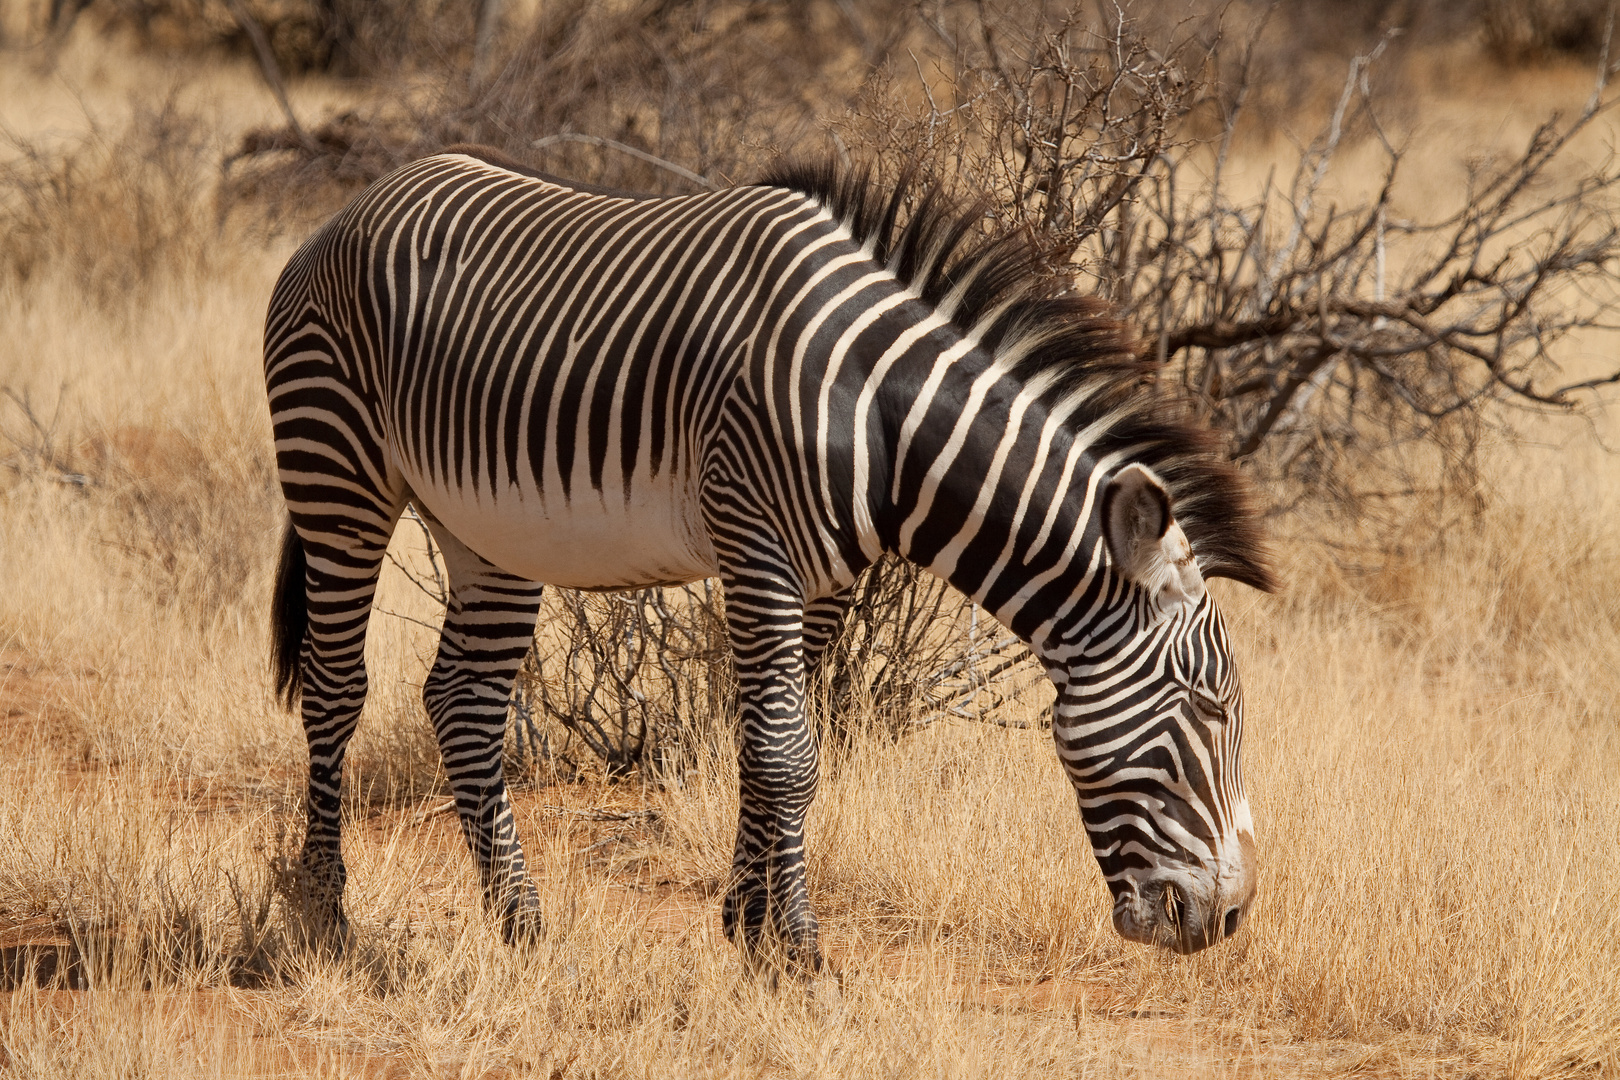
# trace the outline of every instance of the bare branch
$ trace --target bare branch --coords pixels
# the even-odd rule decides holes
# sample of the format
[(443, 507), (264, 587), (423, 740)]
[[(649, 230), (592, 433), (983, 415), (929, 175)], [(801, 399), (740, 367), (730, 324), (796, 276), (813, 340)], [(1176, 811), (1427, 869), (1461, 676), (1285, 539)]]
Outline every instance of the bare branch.
[(311, 154), (319, 154), (322, 149), (301, 124), (291, 106), (281, 74), (269, 42), (257, 21), (243, 6), (240, 0), (225, 0), (226, 5), (252, 44), (266, 83), (276, 100), (292, 132), (301, 146)]
[(618, 141), (588, 134), (565, 132), (536, 139), (530, 143), (531, 148), (539, 149), (564, 142), (582, 143), (614, 150), (665, 170), (707, 190), (719, 190), (720, 185), (684, 167)]

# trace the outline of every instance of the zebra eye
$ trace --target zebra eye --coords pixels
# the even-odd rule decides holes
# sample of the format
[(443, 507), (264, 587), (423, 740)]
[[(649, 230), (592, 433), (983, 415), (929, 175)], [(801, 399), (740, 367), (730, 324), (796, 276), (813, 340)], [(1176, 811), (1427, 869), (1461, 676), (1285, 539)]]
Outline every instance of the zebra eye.
[(1225, 722), (1227, 718), (1224, 706), (1213, 694), (1198, 688), (1193, 688), (1190, 693), (1195, 710), (1205, 719), (1211, 722)]

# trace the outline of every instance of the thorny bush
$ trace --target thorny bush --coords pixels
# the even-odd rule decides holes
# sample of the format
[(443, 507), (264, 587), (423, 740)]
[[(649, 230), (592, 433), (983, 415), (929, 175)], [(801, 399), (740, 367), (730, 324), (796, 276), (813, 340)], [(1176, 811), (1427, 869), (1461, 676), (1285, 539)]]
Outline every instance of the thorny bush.
[[(508, 764), (520, 775), (571, 779), (597, 772), (616, 780), (641, 769), (661, 778), (675, 778), (718, 739), (728, 739), (735, 708), (736, 685), (720, 592), (707, 580), (695, 585), (607, 592), (548, 589), (533, 648), (525, 660), (514, 690)], [(1007, 724), (994, 710), (1035, 685), (1038, 676), (1023, 668), (1027, 653), (1016, 639), (939, 581), (898, 560), (885, 560), (883, 568), (859, 579), (845, 624), (810, 677), (811, 705), (833, 759), (861, 731), (879, 731), (893, 738), (948, 716)], [(440, 605), (447, 601), (446, 582), (430, 535), (412, 510), (428, 559), (426, 567), (391, 556), (397, 568)]]
[[(1400, 205), (1398, 180), (1408, 147), (1384, 125), (1370, 73), (1386, 48), (1383, 42), (1352, 60), (1319, 136), (1301, 146), (1289, 179), (1249, 192), (1229, 174), (1228, 160), (1254, 96), (1258, 35), (1236, 49), (1201, 25), (1153, 45), (1123, 22), (1105, 30), (1071, 12), (1068, 18), (1015, 24), (965, 17), (936, 27), (951, 50), (929, 77), (920, 107), (891, 92), (846, 122), (850, 141), (877, 142), (885, 162), (922, 159), (957, 190), (992, 193), (998, 225), (1026, 230), (1048, 249), (1053, 272), (1074, 276), (1121, 305), (1176, 388), (1227, 437), (1231, 457), (1245, 461), (1280, 503), (1299, 498), (1366, 518), (1390, 503), (1477, 506), (1482, 490), (1476, 449), (1527, 411), (1585, 415), (1620, 374), (1612, 364), (1574, 374), (1560, 349), (1578, 331), (1611, 329), (1604, 316), (1616, 303), (1620, 178), (1611, 155), (1595, 163), (1576, 159), (1575, 142), (1615, 103), (1606, 48), (1588, 102), (1573, 118), (1542, 123), (1519, 153), (1469, 163), (1454, 205), (1415, 214)], [(1334, 160), (1353, 145), (1374, 147), (1383, 158), (1382, 184), (1361, 203), (1335, 201)]]
[(218, 151), (200, 120), (169, 98), (156, 108), (139, 107), (125, 130), (115, 132), (95, 123), (85, 135), (73, 140), (30, 140), (0, 132), (0, 256), (0, 288), (22, 284), (51, 272), (67, 276), (86, 299), (107, 308), (122, 308), (136, 289), (166, 275), (176, 277), (206, 274), (216, 241), (210, 177), (198, 164), (216, 157)]

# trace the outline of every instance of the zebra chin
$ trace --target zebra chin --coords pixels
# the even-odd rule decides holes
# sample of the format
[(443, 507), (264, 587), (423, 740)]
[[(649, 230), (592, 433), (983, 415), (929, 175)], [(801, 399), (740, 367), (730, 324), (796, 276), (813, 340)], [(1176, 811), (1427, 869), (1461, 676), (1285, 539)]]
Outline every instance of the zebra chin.
[(1234, 862), (1223, 860), (1217, 873), (1203, 868), (1156, 869), (1145, 873), (1141, 880), (1128, 876), (1116, 884), (1112, 924), (1121, 937), (1133, 942), (1167, 948), (1184, 955), (1198, 952), (1233, 936), (1242, 925), (1256, 891), (1253, 841), (1247, 835), (1239, 836), (1240, 858)]

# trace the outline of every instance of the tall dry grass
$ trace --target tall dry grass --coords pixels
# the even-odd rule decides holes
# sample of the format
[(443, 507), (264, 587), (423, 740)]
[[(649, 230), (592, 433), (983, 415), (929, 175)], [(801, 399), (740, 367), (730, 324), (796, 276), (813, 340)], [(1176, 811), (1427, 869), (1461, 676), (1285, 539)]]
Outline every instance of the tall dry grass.
[[(727, 870), (736, 803), (734, 764), (714, 752), (674, 788), (558, 787), (518, 792), (519, 816), (551, 932), (532, 952), (511, 951), (479, 914), (472, 869), (453, 817), (436, 813), (443, 787), (416, 691), (432, 647), (431, 607), (390, 569), (370, 647), (373, 693), (351, 761), (348, 848), (356, 944), (340, 961), (290, 947), (277, 875), (298, 840), (302, 735), (269, 694), (264, 619), (278, 515), (257, 351), (263, 300), (292, 243), (178, 201), (178, 247), (156, 247), (147, 273), (107, 287), (92, 235), (117, 259), (138, 198), (171, 189), (92, 182), (139, 163), (81, 147), (97, 201), (46, 207), (63, 241), (0, 284), (0, 455), (0, 821), (0, 1061), (16, 1076), (1229, 1076), (1233, 1075), (1596, 1076), (1620, 1074), (1620, 518), (1620, 467), (1578, 438), (1551, 454), (1492, 448), (1496, 489), (1480, 514), (1436, 537), (1420, 519), (1396, 537), (1290, 518), (1278, 523), (1286, 591), (1275, 598), (1221, 589), (1250, 701), (1245, 766), (1260, 832), (1263, 882), (1252, 920), (1232, 943), (1188, 959), (1121, 943), (1061, 771), (1041, 731), (938, 724), (899, 743), (857, 744), (826, 783), (811, 822), (811, 879), (842, 996), (771, 991), (745, 977), (718, 925), (718, 886)], [(104, 145), (140, 148), (140, 130), (116, 125)], [(64, 966), (57, 989), (37, 985), (46, 953)]]

